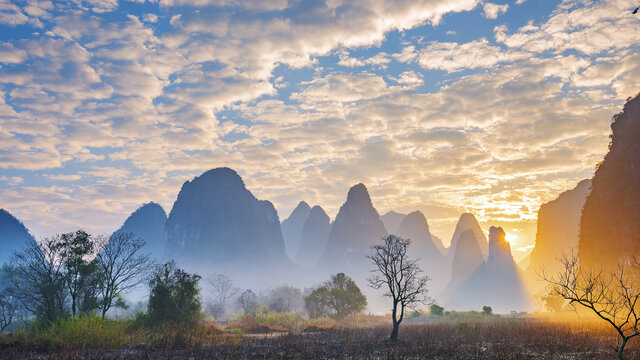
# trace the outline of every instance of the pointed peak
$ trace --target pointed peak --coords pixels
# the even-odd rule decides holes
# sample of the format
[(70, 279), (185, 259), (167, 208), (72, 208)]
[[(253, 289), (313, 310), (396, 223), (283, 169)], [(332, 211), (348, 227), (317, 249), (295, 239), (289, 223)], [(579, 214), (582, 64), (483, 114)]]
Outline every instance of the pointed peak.
[(367, 189), (364, 184), (360, 183), (351, 187), (349, 190), (347, 198), (347, 202), (356, 201), (360, 202), (361, 201), (371, 203), (371, 200)]
[(318, 214), (322, 214), (326, 216), (327, 216), (326, 212), (324, 210), (321, 206), (317, 205), (315, 205), (310, 211), (310, 217), (312, 213), (313, 214), (315, 215)]
[(295, 211), (301, 210), (305, 210), (307, 211), (311, 209), (311, 208), (308, 203), (304, 201), (300, 201), (294, 210)]

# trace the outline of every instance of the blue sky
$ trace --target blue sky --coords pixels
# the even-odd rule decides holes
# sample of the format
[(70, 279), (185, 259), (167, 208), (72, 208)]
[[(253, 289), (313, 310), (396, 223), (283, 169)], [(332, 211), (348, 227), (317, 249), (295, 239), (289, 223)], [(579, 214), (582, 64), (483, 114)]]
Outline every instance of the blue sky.
[(225, 165), (236, 169), (256, 196), (272, 201), (284, 219), (301, 199), (322, 206), (334, 216), (351, 184), (365, 182), (379, 212), (423, 210), (434, 232), (448, 242), (458, 214), (471, 210), (485, 226), (503, 225), (522, 256), (533, 244), (538, 206), (590, 176), (607, 149), (610, 119), (640, 88), (640, 64), (638, 54), (640, 17), (632, 15), (634, 0), (483, 1), (467, 0), (382, 1), (202, 0), (116, 1), (0, 1), (0, 206), (17, 215), (38, 237), (82, 227), (94, 232), (109, 232), (118, 227), (130, 212), (146, 201), (160, 202), (168, 213), (182, 183), (211, 168)]

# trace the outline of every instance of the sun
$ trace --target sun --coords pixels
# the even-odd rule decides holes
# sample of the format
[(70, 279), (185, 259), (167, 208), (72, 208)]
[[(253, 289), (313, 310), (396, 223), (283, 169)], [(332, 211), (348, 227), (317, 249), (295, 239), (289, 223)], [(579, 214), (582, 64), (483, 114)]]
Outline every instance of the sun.
[(517, 242), (517, 241), (519, 238), (518, 236), (510, 233), (507, 233), (505, 239), (510, 245), (512, 245)]

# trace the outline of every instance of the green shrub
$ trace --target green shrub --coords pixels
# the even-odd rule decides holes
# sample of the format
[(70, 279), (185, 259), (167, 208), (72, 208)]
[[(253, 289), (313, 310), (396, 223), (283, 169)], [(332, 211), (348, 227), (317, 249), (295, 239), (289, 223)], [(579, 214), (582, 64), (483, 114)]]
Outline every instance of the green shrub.
[(59, 319), (45, 327), (37, 326), (33, 329), (32, 340), (36, 344), (43, 347), (68, 348), (105, 347), (113, 348), (124, 347), (140, 342), (144, 337), (144, 333), (139, 331), (129, 329), (126, 321), (105, 319), (95, 313), (90, 315), (84, 314), (77, 317), (68, 317)]
[(198, 283), (201, 277), (196, 274), (190, 274), (176, 267), (174, 262), (169, 262), (158, 267), (153, 275), (150, 285), (151, 290), (148, 304), (149, 320), (153, 326), (160, 326), (169, 323), (194, 323), (201, 319), (202, 315), (200, 297)]

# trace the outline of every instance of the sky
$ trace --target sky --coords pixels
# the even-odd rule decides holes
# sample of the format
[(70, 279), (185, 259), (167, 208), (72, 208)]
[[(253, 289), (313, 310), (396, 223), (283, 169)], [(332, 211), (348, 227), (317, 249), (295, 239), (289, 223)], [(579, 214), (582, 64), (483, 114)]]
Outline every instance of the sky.
[(142, 203), (157, 201), (169, 212), (182, 183), (214, 167), (227, 166), (237, 170), (256, 197), (273, 201), (282, 221), (301, 200), (320, 205), (334, 218), (351, 185), (365, 183), (379, 212), (422, 210), (433, 232), (448, 243), (460, 213), (475, 213), (484, 228), (499, 224), (508, 232), (516, 258), (522, 258), (533, 247), (538, 207), (591, 176), (608, 149), (611, 117), (622, 109), (626, 99), (640, 92), (640, 16), (630, 13), (640, 2), (633, 0), (519, 0), (515, 1), (443, 0), (342, 0), (308, 1), (292, 0), (14, 1), (0, 0), (0, 206), (15, 215), (38, 237), (83, 228), (94, 233), (111, 233)]

